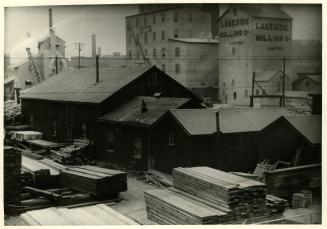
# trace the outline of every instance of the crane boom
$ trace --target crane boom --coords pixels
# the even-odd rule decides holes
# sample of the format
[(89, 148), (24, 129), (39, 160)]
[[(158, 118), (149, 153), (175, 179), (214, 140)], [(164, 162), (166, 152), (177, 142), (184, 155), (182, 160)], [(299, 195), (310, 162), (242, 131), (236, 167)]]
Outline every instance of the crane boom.
[(28, 56), (30, 69), (31, 69), (33, 76), (34, 83), (37, 84), (43, 81), (42, 75), (41, 74), (37, 66), (34, 61), (33, 57), (31, 53), (30, 48), (26, 48), (26, 49)]

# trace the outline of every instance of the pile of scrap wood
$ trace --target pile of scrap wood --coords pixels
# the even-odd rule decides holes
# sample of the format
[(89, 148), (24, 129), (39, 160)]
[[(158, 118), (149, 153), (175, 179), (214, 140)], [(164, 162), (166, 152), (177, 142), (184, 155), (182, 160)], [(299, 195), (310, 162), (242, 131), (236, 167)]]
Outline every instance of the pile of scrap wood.
[[(163, 191), (145, 191), (145, 200), (149, 219), (162, 224), (187, 224), (197, 222), (197, 224), (225, 223), (233, 221), (237, 221), (264, 215), (275, 214), (277, 206), (272, 206), (266, 207), (266, 189), (265, 184), (253, 180), (228, 173), (207, 167), (193, 167), (191, 168), (175, 168), (173, 171), (173, 188)], [(219, 217), (213, 216), (207, 221), (196, 216), (194, 215), (196, 211), (184, 209), (180, 211), (181, 200), (185, 204), (190, 204), (205, 207), (216, 210)], [(276, 199), (274, 205), (282, 206)], [(183, 211), (183, 216), (177, 215), (177, 212)], [(173, 201), (168, 203), (166, 200), (167, 198)], [(279, 212), (283, 212), (283, 209), (279, 209)], [(193, 216), (198, 219), (194, 221)]]
[(275, 196), (271, 195), (267, 195), (266, 198), (266, 206), (271, 212), (278, 213), (282, 213), (287, 208), (289, 208), (289, 204), (285, 199), (279, 198)]
[(90, 146), (90, 141), (86, 139), (75, 139), (73, 144), (59, 149), (58, 151), (52, 150), (50, 150), (51, 153), (50, 157), (55, 161), (62, 164), (68, 165), (72, 165), (89, 164), (93, 162), (93, 158), (89, 151)]
[[(47, 187), (54, 187), (59, 185), (59, 179), (60, 169), (56, 168), (53, 164), (55, 163), (50, 161), (49, 159), (37, 160), (24, 156), (22, 156), (22, 172), (31, 174), (31, 175), (33, 182), (33, 186), (42, 188)], [(61, 165), (57, 165), (58, 168)], [(23, 177), (27, 177), (26, 175)]]
[(61, 225), (124, 225), (137, 225), (137, 223), (131, 219), (123, 215), (104, 204), (99, 204), (90, 206), (77, 208), (50, 208), (39, 210), (30, 211), (20, 215), (21, 217), (27, 225)]
[(321, 164), (311, 164), (309, 165), (299, 166), (281, 169), (277, 169), (272, 171), (268, 171), (264, 172), (264, 179), (270, 193), (276, 196), (281, 197), (289, 198), (292, 194), (292, 193), (300, 191), (304, 187), (310, 184), (311, 180), (321, 176)]
[(21, 155), (19, 151), (12, 147), (6, 146), (4, 148), (4, 200), (5, 206), (8, 204), (15, 203), (19, 203), (20, 201), (21, 187)]
[(172, 176), (161, 172), (160, 171), (152, 170), (151, 169), (145, 173), (144, 176), (144, 181), (150, 184), (157, 185), (155, 186), (159, 187), (162, 185), (170, 187), (172, 186)]
[(70, 188), (75, 190), (84, 192), (89, 193), (95, 196), (102, 197), (116, 197), (119, 193), (127, 190), (127, 174), (124, 172), (113, 170), (92, 166), (74, 166), (60, 172), (60, 178), (62, 186)]

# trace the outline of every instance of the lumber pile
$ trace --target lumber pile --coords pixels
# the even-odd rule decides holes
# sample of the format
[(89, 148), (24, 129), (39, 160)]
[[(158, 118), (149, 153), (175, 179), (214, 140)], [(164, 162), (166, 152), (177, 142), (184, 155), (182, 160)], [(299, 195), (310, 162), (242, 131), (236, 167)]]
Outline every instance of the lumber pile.
[(16, 204), (20, 202), (21, 186), (21, 155), (19, 151), (12, 147), (6, 146), (4, 148), (4, 202), (5, 206), (12, 203)]
[(45, 163), (50, 160), (46, 159), (40, 160), (37, 160), (24, 156), (22, 156), (22, 171), (31, 174), (33, 182), (33, 186), (41, 188), (50, 187), (54, 187), (58, 185), (59, 183), (59, 178), (60, 170), (59, 170), (54, 167), (49, 166)]
[[(155, 191), (145, 191), (145, 200), (148, 218), (153, 221), (162, 224), (213, 224), (233, 222), (241, 222), (246, 219), (253, 218), (265, 215), (272, 215), (278, 213), (282, 213), (287, 206), (287, 201), (276, 197), (266, 195), (266, 185), (260, 182), (207, 167), (179, 168), (173, 169), (173, 187), (165, 190)], [(219, 215), (201, 215), (200, 212), (207, 212), (202, 208), (210, 209), (211, 213), (215, 212)], [(184, 205), (193, 207), (190, 208), (183, 208)]]
[(223, 212), (206, 205), (196, 202), (192, 199), (173, 191), (169, 189), (165, 189), (161, 190), (149, 190), (144, 192), (148, 218), (149, 219), (161, 224), (191, 224), (195, 225), (202, 224), (217, 224), (225, 221), (226, 214)]
[(46, 152), (47, 151), (43, 149), (41, 150), (34, 151), (30, 150), (25, 149), (21, 150), (21, 154), (25, 156), (33, 159), (40, 160), (44, 158), (45, 157), (41, 155), (44, 155)]
[(60, 148), (58, 151), (52, 150), (50, 150), (52, 159), (57, 162), (66, 165), (74, 165), (89, 164), (93, 162), (93, 160), (92, 156), (89, 151), (90, 145), (90, 141), (86, 139), (75, 139), (73, 144), (71, 145)]
[(40, 139), (42, 138), (43, 134), (39, 132), (35, 131), (13, 131), (13, 133), (12, 138), (19, 141), (31, 140)]
[(299, 166), (281, 169), (277, 169), (272, 171), (266, 171), (264, 174), (264, 179), (267, 186), (270, 192), (269, 194), (272, 194), (279, 197), (290, 198), (293, 192), (298, 192), (305, 186), (310, 185), (311, 180), (317, 177), (321, 177), (321, 164), (311, 164), (309, 165)]
[(123, 215), (104, 204), (95, 205), (84, 207), (68, 209), (69, 208), (50, 208), (39, 210), (30, 211), (20, 215), (21, 217), (26, 224), (35, 226), (44, 225), (137, 225), (137, 223), (131, 219)]
[(69, 188), (79, 191), (85, 192), (100, 197), (116, 197), (119, 193), (127, 190), (127, 174), (124, 172), (113, 170), (92, 166), (74, 166), (60, 172), (60, 176), (62, 185)]

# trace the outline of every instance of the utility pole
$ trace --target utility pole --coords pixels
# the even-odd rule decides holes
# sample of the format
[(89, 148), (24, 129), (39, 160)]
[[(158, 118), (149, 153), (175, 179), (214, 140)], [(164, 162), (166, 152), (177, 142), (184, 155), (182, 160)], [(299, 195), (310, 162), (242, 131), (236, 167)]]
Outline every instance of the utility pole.
[(253, 72), (252, 81), (252, 92), (250, 102), (250, 106), (253, 107), (253, 101), (254, 97), (253, 99), (254, 94), (254, 90), (255, 76), (255, 72)]
[(283, 60), (283, 88), (282, 93), (283, 102), (282, 104), (284, 108), (285, 106), (285, 76), (286, 78), (285, 69), (286, 59), (284, 55)]
[(56, 55), (55, 60), (55, 73), (58, 74), (58, 58)]
[(75, 43), (75, 49), (78, 49), (78, 69), (80, 69), (80, 53), (83, 48), (84, 50), (84, 43), (77, 42), (79, 43)]

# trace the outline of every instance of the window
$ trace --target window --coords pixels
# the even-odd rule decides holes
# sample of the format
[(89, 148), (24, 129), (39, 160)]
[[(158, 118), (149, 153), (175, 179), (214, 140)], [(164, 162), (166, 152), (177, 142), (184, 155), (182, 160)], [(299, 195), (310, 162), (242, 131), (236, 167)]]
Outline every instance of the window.
[(156, 32), (153, 32), (153, 41), (156, 41)]
[(82, 123), (82, 137), (85, 138), (86, 138), (86, 123)]
[(162, 58), (165, 58), (165, 48), (162, 48), (161, 50), (162, 54)]
[(174, 29), (174, 38), (178, 38), (178, 29)]
[(260, 93), (259, 89), (256, 89), (256, 95), (259, 95)]
[(232, 55), (235, 55), (236, 51), (235, 47), (232, 47)]
[(165, 40), (165, 31), (162, 31), (162, 40)]
[(147, 16), (144, 16), (144, 26), (148, 25), (147, 24)]
[(237, 99), (237, 95), (235, 91), (233, 94), (234, 101), (235, 100)]
[(56, 136), (56, 129), (57, 131), (56, 122), (55, 118), (52, 122), (52, 136)]
[(157, 85), (158, 77), (158, 73), (156, 72), (152, 72), (152, 73), (147, 79), (147, 83), (148, 87), (156, 87)]
[(176, 11), (174, 14), (174, 22), (178, 22), (178, 13)]
[(162, 71), (165, 72), (166, 71), (165, 66), (165, 64), (162, 64)]
[(174, 145), (175, 144), (174, 137), (174, 132), (170, 131), (168, 133), (168, 145)]
[(180, 73), (180, 64), (175, 64), (175, 72), (176, 74)]
[(130, 49), (128, 53), (128, 57), (131, 61), (132, 57), (132, 51)]
[(136, 137), (134, 138), (134, 142), (133, 144), (134, 148), (133, 157), (137, 159), (141, 159), (142, 157), (142, 139), (140, 137)]
[(32, 114), (30, 117), (30, 127), (33, 128), (34, 128), (34, 117)]
[(181, 48), (177, 47), (175, 49), (175, 56), (178, 57), (180, 56), (180, 49)]
[(189, 13), (188, 16), (188, 22), (191, 23), (192, 21), (192, 13)]
[(307, 80), (305, 82), (305, 87), (310, 87), (310, 82), (311, 81)]
[(156, 49), (154, 47), (153, 52), (153, 57), (156, 57), (157, 53), (156, 55)]
[(248, 90), (245, 90), (244, 92), (244, 96), (246, 99), (249, 95), (248, 94)]
[(153, 15), (153, 24), (157, 23), (156, 22), (156, 15)]
[(136, 34), (136, 38), (135, 43), (136, 45), (139, 41), (139, 34)]
[(114, 148), (114, 139), (115, 141), (114, 137), (114, 134), (112, 132), (108, 132), (107, 135), (107, 149), (113, 150)]
[(161, 14), (161, 22), (164, 23), (165, 21), (165, 14)]
[(144, 35), (144, 42), (146, 45), (148, 40), (147, 33), (147, 32), (145, 32)]
[(234, 79), (232, 79), (232, 83), (230, 84), (234, 85), (235, 83)]
[(140, 26), (139, 25), (139, 18), (136, 18), (136, 27)]

